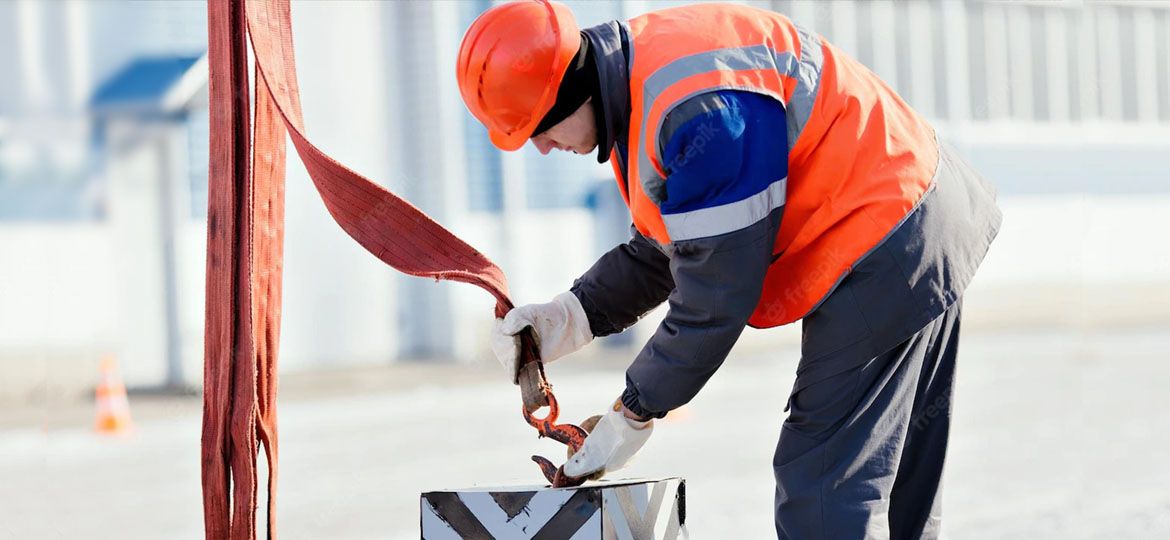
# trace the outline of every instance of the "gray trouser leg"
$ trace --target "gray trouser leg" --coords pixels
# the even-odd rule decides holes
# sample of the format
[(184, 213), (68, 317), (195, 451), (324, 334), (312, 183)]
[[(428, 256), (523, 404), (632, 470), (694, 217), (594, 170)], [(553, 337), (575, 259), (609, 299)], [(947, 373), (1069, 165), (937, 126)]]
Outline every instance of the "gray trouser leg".
[[(938, 537), (940, 484), (946, 448), (961, 309), (958, 301), (943, 314), (894, 348), (867, 360), (853, 361), (843, 357), (851, 350), (843, 343), (840, 351), (815, 360), (839, 363), (844, 369), (802, 384), (801, 373), (815, 372), (803, 358), (798, 372), (798, 385), (790, 399), (791, 414), (783, 424), (774, 459), (776, 481), (775, 514), (777, 534), (782, 539), (934, 538)], [(854, 294), (848, 290), (840, 290), (833, 294)]]

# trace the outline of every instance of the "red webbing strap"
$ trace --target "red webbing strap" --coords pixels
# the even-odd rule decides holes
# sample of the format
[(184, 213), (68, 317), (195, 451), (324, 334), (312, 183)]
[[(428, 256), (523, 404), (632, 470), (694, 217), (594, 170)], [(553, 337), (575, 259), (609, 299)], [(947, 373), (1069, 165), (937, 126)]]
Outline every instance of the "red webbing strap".
[[(295, 67), (288, 0), (248, 0), (247, 22), (258, 73), (257, 91), (267, 91), (284, 121), (294, 145), (328, 210), (343, 230), (379, 259), (398, 270), (415, 276), (464, 282), (483, 288), (496, 298), (495, 315), (501, 317), (514, 306), (507, 295), (507, 283), (502, 271), (484, 255), (451, 233), (408, 202), (332, 159), (309, 141), (305, 134)], [(548, 405), (544, 390), (547, 386), (530, 331), (522, 334), (523, 365), (520, 381), (526, 407), (533, 408)]]
[[(253, 230), (253, 320), (256, 324), (255, 333), (255, 349), (257, 412), (257, 432), (266, 452), (268, 467), (268, 499), (267, 514), (269, 537), (275, 537), (275, 503), (278, 453), (276, 419), (277, 367), (282, 291), (284, 198), (284, 183), (286, 159), (286, 130), (275, 104), (267, 90), (257, 86), (255, 93), (255, 118), (252, 172), (253, 184), (253, 213), (256, 226)], [(259, 80), (258, 69), (255, 80)]]
[[(284, 136), (286, 130), (331, 215), (346, 232), (380, 260), (410, 275), (470, 283), (489, 291), (496, 299), (496, 316), (502, 316), (512, 307), (503, 273), (490, 260), (399, 197), (341, 165), (312, 144), (305, 136), (294, 62), (288, 0), (208, 0), (211, 141), (210, 146), (202, 474), (206, 538), (254, 539), (257, 488), (256, 459), (259, 444), (264, 444), (268, 465), (268, 537), (275, 537), (275, 491), (277, 475), (276, 363), (279, 334), (283, 229)], [(546, 384), (531, 333), (522, 334), (524, 366), (519, 377), (526, 409), (547, 405)], [(249, 148), (249, 107), (246, 39), (250, 35), (256, 69), (254, 147)]]
[[(262, 88), (269, 93), (284, 121), (294, 145), (328, 210), (340, 227), (376, 257), (398, 270), (415, 276), (464, 282), (483, 288), (496, 298), (495, 316), (501, 317), (514, 306), (507, 295), (507, 283), (502, 271), (484, 255), (451, 233), (408, 202), (332, 159), (309, 141), (305, 134), (295, 66), (288, 0), (247, 0), (247, 23), (258, 73), (257, 92)], [(523, 355), (519, 379), (525, 408), (530, 410), (549, 405), (545, 392), (548, 387), (531, 332), (521, 333)]]
[(244, 12), (242, 6), (213, 0), (209, 4), (209, 114), (210, 128), (209, 195), (206, 298), (202, 477), (206, 534), (208, 538), (252, 538), (255, 518), (256, 390), (257, 368), (253, 327), (252, 236), (255, 226), (252, 210), (252, 180), (250, 176), (250, 124)]

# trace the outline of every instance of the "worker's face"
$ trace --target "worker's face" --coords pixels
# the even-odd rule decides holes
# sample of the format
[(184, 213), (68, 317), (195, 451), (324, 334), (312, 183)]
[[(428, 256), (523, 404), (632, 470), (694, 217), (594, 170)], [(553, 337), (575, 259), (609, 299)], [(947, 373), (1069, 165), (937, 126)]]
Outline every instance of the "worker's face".
[(534, 145), (542, 155), (546, 155), (554, 149), (586, 155), (592, 152), (597, 146), (597, 133), (594, 117), (593, 106), (589, 98), (571, 115), (542, 133), (531, 138)]

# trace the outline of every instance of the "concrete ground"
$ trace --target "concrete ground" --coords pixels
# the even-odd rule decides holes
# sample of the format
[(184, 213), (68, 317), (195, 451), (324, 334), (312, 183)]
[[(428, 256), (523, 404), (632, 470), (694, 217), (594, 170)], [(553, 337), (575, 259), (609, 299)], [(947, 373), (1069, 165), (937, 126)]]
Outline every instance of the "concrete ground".
[[(1011, 539), (1170, 538), (1170, 329), (1157, 328), (1088, 332), (1055, 329), (1013, 333), (970, 333), (964, 337), (944, 501), (945, 537)], [(282, 538), (418, 538), (418, 493), (431, 489), (538, 482), (541, 476), (527, 457), (534, 452), (559, 457), (562, 447), (538, 438), (520, 418), (518, 392), (492, 367), (406, 365), (381, 369), (282, 376), (279, 531)], [(88, 404), (51, 410), (0, 412), (0, 538), (198, 538), (202, 536), (199, 470), (200, 404), (198, 398), (131, 397), (137, 430), (129, 437), (109, 438), (91, 433)], [(694, 402), (661, 424), (636, 462), (619, 476), (684, 476), (688, 482), (688, 528), (691, 539), (773, 537), (771, 457), (798, 354), (791, 344), (769, 352), (737, 351)], [(549, 371), (567, 418), (574, 421), (600, 411), (621, 391), (623, 354), (554, 364)]]

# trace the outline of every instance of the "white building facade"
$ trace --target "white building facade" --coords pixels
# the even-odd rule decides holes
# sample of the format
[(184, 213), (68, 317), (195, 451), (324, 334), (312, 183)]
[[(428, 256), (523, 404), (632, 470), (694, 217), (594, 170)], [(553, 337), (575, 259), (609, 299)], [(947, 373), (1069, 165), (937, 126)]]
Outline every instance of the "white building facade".
[[(92, 383), (100, 357), (114, 354), (131, 386), (198, 385), (201, 374), (207, 143), (204, 96), (192, 93), (181, 121), (166, 124), (160, 144), (95, 147), (93, 94), (134, 58), (199, 54), (205, 49), (205, 5), (201, 2), (106, 2), (17, 0), (0, 7), (0, 115), (0, 380), (6, 381), (0, 400), (36, 400), (75, 397)], [(1101, 290), (1139, 302), (1170, 291), (1170, 244), (1153, 233), (1170, 227), (1170, 2), (848, 0), (747, 2), (786, 13), (870, 66), (937, 125), (942, 138), (959, 147), (1001, 190), (1006, 226), (979, 282), (987, 318), (1022, 319), (1018, 291), (1044, 289), (1094, 296)], [(626, 227), (620, 212), (608, 211), (615, 197), (609, 167), (578, 156), (539, 156), (531, 147), (512, 154), (496, 151), (460, 102), (453, 67), (462, 31), (491, 1), (455, 2), (293, 2), (293, 22), (306, 125), (310, 137), (335, 158), (407, 198), (486, 253), (505, 269), (519, 302), (541, 301), (565, 289)], [(285, 287), (281, 369), (294, 370), (419, 358), (485, 361), (492, 300), (476, 288), (401, 276), (370, 256), (334, 225), (291, 148), (287, 185)], [(567, 2), (586, 26), (684, 2)]]

